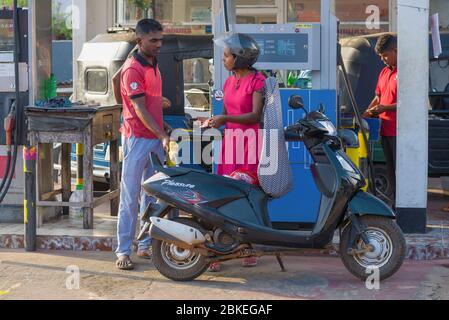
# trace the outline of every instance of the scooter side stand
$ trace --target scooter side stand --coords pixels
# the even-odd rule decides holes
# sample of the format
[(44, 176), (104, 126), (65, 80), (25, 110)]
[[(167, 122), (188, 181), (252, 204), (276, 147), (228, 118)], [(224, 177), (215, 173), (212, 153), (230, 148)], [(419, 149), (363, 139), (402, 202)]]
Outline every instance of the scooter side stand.
[(253, 257), (260, 257), (265, 256), (272, 255), (276, 256), (277, 262), (279, 263), (282, 272), (286, 272), (286, 270), (284, 264), (282, 260), (281, 253), (278, 252), (268, 253), (263, 252), (259, 251), (259, 252), (249, 249), (245, 249), (241, 251), (233, 254), (220, 257), (214, 258), (209, 259), (209, 262), (214, 263), (219, 262), (223, 262), (231, 260), (246, 258)]
[(280, 266), (282, 272), (286, 272), (286, 271), (282, 258), (280, 253), (276, 253), (276, 258)]

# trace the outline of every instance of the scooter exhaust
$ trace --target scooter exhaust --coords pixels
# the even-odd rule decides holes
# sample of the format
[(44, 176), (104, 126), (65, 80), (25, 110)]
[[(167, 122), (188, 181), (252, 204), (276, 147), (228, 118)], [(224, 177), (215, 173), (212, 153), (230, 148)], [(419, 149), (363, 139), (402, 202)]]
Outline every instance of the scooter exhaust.
[(206, 242), (205, 236), (198, 230), (192, 227), (183, 224), (168, 220), (155, 217), (150, 218), (151, 222), (150, 233), (151, 238), (159, 240), (182, 247), (191, 247), (203, 244)]

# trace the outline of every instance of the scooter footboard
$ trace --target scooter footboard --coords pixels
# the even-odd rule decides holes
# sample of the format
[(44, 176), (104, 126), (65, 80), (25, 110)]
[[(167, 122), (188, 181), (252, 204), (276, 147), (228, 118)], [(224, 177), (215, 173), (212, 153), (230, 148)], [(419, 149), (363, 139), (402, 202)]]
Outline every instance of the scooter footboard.
[(360, 216), (372, 215), (375, 216), (381, 216), (393, 219), (395, 219), (396, 215), (390, 207), (385, 203), (383, 201), (372, 195), (362, 191), (359, 191), (356, 195), (349, 203), (348, 207), (351, 213)]

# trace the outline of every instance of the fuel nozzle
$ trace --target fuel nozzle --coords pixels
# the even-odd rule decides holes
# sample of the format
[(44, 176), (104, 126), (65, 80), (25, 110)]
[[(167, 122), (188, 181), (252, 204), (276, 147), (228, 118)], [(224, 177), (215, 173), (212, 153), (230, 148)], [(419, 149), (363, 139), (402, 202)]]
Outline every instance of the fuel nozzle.
[(15, 127), (15, 121), (16, 123), (15, 114), (15, 110), (16, 108), (14, 103), (8, 115), (4, 120), (4, 128), (6, 135), (6, 147), (7, 145), (10, 149), (12, 145), (12, 141), (13, 131)]

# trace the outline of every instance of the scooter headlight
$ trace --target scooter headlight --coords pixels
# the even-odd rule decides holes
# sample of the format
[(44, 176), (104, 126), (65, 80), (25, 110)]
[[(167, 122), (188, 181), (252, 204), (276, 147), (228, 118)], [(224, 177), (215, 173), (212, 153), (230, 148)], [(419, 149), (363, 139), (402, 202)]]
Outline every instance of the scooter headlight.
[(337, 153), (336, 157), (342, 166), (344, 170), (348, 173), (351, 180), (355, 185), (359, 182), (363, 182), (365, 181), (363, 176), (361, 173), (353, 163), (345, 156), (343, 156)]
[(336, 128), (332, 122), (328, 120), (323, 120), (325, 121), (319, 121), (320, 125), (321, 125), (328, 131), (328, 135), (331, 136), (337, 136), (338, 132)]
[(357, 173), (352, 164), (345, 159), (345, 158), (340, 155), (338, 155), (336, 156), (345, 171), (355, 174)]

